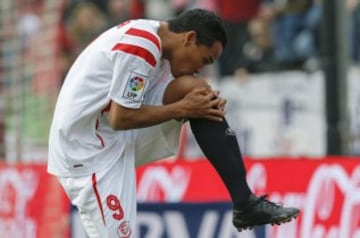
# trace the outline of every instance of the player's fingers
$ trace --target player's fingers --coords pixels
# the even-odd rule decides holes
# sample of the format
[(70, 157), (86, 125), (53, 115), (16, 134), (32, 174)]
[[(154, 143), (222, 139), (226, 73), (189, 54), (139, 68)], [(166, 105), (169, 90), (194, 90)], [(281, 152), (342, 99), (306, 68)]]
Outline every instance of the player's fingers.
[(222, 100), (221, 98), (217, 98), (212, 100), (209, 102), (210, 107), (213, 108), (218, 108), (219, 107), (219, 103), (220, 105)]
[(209, 113), (212, 115), (220, 117), (224, 117), (224, 111), (221, 110), (216, 108), (211, 108), (213, 109), (210, 109)]
[(207, 92), (209, 93), (206, 94), (206, 99), (210, 101), (211, 100), (212, 100), (217, 97), (216, 93), (214, 93), (216, 92), (211, 90)]
[(221, 117), (210, 115), (208, 115), (204, 117), (206, 119), (217, 122), (222, 122), (223, 121), (223, 117)]
[(194, 94), (207, 95), (209, 92), (209, 88), (203, 87), (197, 87), (199, 88), (195, 88), (190, 92)]
[(225, 106), (227, 102), (226, 99), (220, 98), (220, 101), (218, 105), (218, 109), (222, 111), (226, 110), (225, 109)]

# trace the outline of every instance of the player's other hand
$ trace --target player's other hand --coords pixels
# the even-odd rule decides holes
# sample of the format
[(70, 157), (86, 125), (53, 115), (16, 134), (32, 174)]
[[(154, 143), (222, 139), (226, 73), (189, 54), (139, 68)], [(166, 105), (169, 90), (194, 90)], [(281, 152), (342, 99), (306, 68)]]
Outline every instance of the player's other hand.
[(219, 102), (219, 103), (216, 107), (220, 110), (225, 114), (225, 106), (227, 101), (219, 96), (220, 94), (220, 92), (219, 91), (215, 91), (216, 95), (217, 95), (216, 97), (220, 99)]
[(181, 103), (184, 111), (184, 118), (203, 118), (215, 121), (222, 121), (224, 116), (224, 107), (226, 103), (226, 100), (221, 98), (218, 91), (214, 91), (208, 88), (204, 87), (200, 87), (194, 89), (187, 94), (180, 103)]

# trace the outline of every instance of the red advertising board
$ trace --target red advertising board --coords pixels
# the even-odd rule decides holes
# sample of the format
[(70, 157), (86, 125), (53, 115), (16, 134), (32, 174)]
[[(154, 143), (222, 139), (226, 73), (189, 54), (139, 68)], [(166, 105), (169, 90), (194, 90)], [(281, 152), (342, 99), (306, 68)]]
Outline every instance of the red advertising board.
[(0, 237), (25, 238), (38, 238), (61, 237), (63, 238), (70, 237), (70, 223), (69, 219), (70, 205), (69, 201), (60, 186), (56, 178), (47, 174), (45, 165), (10, 165), (0, 164)]
[[(284, 159), (274, 158), (260, 160), (249, 159), (245, 161), (247, 169), (247, 179), (253, 190), (259, 195), (267, 193), (270, 200), (283, 203), (288, 206), (295, 206), (301, 208), (301, 216), (293, 222), (280, 226), (267, 226), (265, 238), (360, 238), (360, 160), (344, 158), (306, 159)], [(1, 237), (39, 238), (46, 237), (70, 237), (70, 224), (69, 220), (70, 206), (69, 201), (55, 178), (47, 174), (45, 165), (8, 165), (0, 164), (0, 231)], [(229, 196), (222, 182), (209, 162), (204, 160), (188, 161), (180, 160), (173, 162), (166, 161), (158, 163), (154, 163), (138, 168), (137, 175), (137, 188), (139, 201), (173, 202), (177, 203), (192, 202), (229, 202)]]
[[(267, 238), (360, 238), (360, 160), (346, 158), (306, 159), (278, 159), (274, 158), (261, 160), (246, 160), (248, 182), (257, 195), (268, 194), (270, 200), (284, 203), (288, 206), (295, 206), (301, 208), (301, 215), (297, 220), (286, 225), (270, 227), (267, 228)], [(229, 201), (228, 193), (215, 171), (207, 160), (200, 160), (192, 162), (179, 161), (175, 162), (161, 162), (138, 168), (137, 186), (139, 199), (143, 201), (197, 202), (224, 201)]]

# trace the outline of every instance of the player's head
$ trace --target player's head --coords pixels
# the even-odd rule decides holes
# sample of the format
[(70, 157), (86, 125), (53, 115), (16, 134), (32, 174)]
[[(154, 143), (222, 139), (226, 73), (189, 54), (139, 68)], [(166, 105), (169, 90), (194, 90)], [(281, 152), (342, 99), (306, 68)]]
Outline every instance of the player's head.
[(200, 9), (195, 9), (186, 11), (175, 18), (168, 21), (170, 32), (179, 33), (182, 38), (181, 40), (181, 44), (174, 48), (169, 56), (172, 67), (172, 72), (176, 77), (181, 75), (192, 74), (196, 72), (208, 64), (213, 63), (220, 55), (227, 42), (226, 34), (221, 19), (212, 12)]
[(168, 21), (170, 30), (177, 33), (192, 31), (196, 32), (196, 43), (199, 45), (204, 45), (210, 47), (214, 44), (215, 41), (219, 41), (223, 47), (225, 47), (227, 40), (224, 28), (221, 19), (212, 12), (206, 10), (200, 9), (193, 9), (182, 13), (174, 19)]

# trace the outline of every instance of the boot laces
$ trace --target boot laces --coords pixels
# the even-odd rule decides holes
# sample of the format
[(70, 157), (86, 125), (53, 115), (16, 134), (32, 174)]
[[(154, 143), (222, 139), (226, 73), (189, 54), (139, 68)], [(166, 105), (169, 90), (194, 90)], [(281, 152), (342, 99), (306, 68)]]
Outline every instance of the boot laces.
[(272, 202), (267, 199), (268, 195), (266, 194), (264, 195), (263, 195), (258, 198), (258, 202), (261, 206), (272, 209), (277, 209), (283, 206), (283, 204), (279, 202), (278, 203)]

